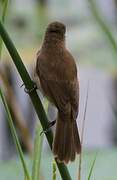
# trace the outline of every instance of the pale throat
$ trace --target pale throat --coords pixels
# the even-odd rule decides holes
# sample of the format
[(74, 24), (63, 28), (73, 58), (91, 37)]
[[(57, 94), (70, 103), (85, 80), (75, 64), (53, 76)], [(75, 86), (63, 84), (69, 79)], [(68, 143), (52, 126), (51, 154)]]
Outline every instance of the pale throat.
[(65, 37), (63, 37), (59, 36), (61, 37), (57, 36), (59, 37), (55, 36), (45, 35), (45, 36), (42, 47), (47, 48), (54, 48), (58, 47), (61, 48), (59, 47), (64, 48), (65, 46)]

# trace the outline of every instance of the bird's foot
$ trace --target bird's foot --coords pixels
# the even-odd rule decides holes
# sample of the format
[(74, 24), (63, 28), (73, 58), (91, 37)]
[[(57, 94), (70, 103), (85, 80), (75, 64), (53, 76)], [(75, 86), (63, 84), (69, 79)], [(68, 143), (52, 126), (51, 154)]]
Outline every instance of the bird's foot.
[(57, 120), (53, 120), (55, 121), (49, 122), (48, 128), (44, 130), (40, 133), (40, 135), (44, 133), (48, 133), (46, 132), (50, 131), (51, 127), (53, 127), (55, 125), (56, 121)]
[[(26, 86), (24, 89), (25, 93), (29, 94), (33, 92), (33, 91), (37, 89), (37, 86), (35, 82), (33, 82), (33, 87), (31, 89), (27, 89)], [(24, 83), (19, 87), (23, 87), (25, 84)]]

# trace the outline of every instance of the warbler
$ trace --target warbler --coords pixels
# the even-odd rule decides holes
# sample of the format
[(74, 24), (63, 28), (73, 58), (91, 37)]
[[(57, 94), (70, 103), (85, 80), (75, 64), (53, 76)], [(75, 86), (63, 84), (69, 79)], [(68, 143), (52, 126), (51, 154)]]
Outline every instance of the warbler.
[(79, 82), (77, 78), (77, 69), (74, 58), (66, 48), (65, 43), (65, 39), (66, 27), (63, 23), (59, 22), (53, 22), (48, 25), (46, 30), (44, 39), (41, 48), (37, 54), (37, 57), (35, 70), (36, 74), (36, 80), (37, 86), (41, 89), (42, 93), (48, 98), (48, 100), (54, 104), (58, 111), (56, 123), (55, 133), (53, 143), (53, 151), (54, 155), (60, 163), (61, 162), (67, 163), (70, 161), (74, 161), (77, 153), (78, 155), (81, 151), (81, 146), (79, 134), (76, 120), (78, 115), (79, 107)]

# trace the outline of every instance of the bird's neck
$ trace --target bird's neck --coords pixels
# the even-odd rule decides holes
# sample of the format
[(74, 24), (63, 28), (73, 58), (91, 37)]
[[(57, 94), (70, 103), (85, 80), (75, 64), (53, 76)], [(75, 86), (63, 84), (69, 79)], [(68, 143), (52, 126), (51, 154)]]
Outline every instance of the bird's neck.
[(52, 36), (45, 35), (45, 36), (42, 46), (44, 49), (48, 49), (55, 48), (53, 49), (64, 48), (65, 46), (65, 38), (61, 37), (57, 37), (56, 35)]

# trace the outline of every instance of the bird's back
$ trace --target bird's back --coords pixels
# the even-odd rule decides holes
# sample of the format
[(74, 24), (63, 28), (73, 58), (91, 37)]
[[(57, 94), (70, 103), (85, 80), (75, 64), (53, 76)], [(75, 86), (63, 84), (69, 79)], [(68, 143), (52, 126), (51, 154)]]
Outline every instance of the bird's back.
[[(39, 70), (38, 69), (35, 71), (38, 73), (41, 75), (41, 74), (45, 74), (46, 77), (45, 78), (47, 79), (64, 81), (73, 81), (76, 77), (77, 79), (77, 70), (76, 65), (74, 59), (70, 53), (64, 48), (65, 49), (58, 49), (58, 52), (57, 49), (55, 51), (49, 50), (43, 51), (43, 48), (38, 55), (37, 59), (37, 63), (39, 68)], [(39, 71), (40, 71), (41, 72), (37, 72)]]

